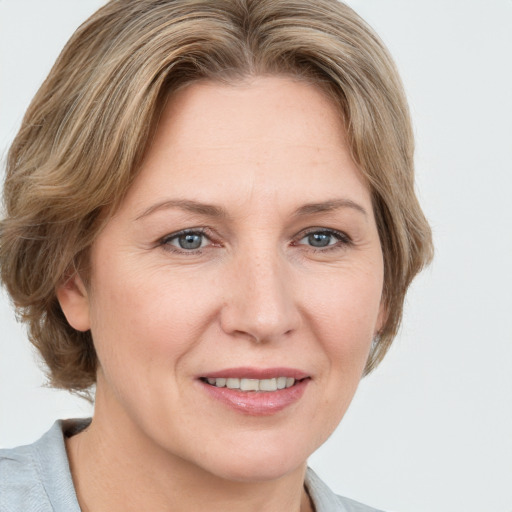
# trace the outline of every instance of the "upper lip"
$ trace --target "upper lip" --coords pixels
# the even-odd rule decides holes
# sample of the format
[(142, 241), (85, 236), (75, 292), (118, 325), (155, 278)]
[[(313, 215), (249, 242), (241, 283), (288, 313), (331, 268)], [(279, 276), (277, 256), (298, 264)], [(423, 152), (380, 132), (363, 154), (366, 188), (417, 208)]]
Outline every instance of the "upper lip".
[(198, 377), (204, 378), (245, 378), (262, 380), (280, 377), (290, 377), (299, 380), (309, 377), (310, 375), (298, 369), (286, 367), (263, 368), (245, 367), (238, 367), (234, 368), (228, 368), (203, 374)]

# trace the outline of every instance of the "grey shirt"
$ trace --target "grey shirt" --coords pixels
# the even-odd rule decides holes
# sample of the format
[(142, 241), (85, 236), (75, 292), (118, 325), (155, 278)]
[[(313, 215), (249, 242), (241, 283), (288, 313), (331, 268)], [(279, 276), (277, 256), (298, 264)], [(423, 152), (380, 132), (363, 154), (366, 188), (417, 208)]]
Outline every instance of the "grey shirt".
[[(0, 512), (81, 512), (73, 484), (66, 452), (63, 432), (71, 433), (79, 431), (87, 425), (89, 420), (56, 421), (53, 426), (41, 439), (30, 445), (9, 449), (0, 450)], [(336, 495), (326, 486), (309, 467), (306, 476), (305, 484), (317, 512), (379, 512), (378, 510)]]

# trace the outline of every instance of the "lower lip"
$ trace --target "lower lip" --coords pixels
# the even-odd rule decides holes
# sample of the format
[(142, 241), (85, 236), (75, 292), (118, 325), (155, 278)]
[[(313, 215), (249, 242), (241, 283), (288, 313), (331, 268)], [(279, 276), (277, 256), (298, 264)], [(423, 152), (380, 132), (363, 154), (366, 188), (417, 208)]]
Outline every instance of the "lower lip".
[(295, 383), (292, 387), (270, 392), (253, 392), (255, 391), (244, 392), (236, 389), (232, 389), (224, 387), (218, 387), (199, 381), (207, 393), (212, 397), (240, 413), (256, 416), (267, 416), (278, 413), (287, 407), (299, 401), (311, 379), (307, 378)]

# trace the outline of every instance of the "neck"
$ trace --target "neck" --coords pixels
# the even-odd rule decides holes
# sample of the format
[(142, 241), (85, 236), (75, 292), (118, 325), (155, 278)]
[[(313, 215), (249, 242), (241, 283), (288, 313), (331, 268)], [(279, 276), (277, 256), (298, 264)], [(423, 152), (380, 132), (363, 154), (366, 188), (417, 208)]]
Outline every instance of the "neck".
[(100, 404), (97, 402), (95, 416), (89, 428), (67, 440), (68, 457), (79, 504), (84, 512), (127, 512), (145, 510), (157, 512), (167, 512), (177, 510), (184, 512), (203, 510), (218, 512), (229, 510), (233, 512), (272, 512), (276, 511), (309, 512), (313, 510), (303, 485), (305, 476), (306, 464), (287, 474), (267, 480), (251, 481), (247, 479), (240, 481), (219, 477), (184, 459), (166, 452), (146, 437), (125, 418), (116, 417), (116, 423), (106, 421)]

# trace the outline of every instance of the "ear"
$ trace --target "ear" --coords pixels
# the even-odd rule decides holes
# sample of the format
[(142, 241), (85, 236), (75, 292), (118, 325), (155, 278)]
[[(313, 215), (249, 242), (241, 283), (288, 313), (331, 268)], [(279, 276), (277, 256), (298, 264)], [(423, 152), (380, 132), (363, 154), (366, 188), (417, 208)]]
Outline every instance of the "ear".
[(79, 275), (76, 273), (67, 279), (57, 287), (56, 294), (62, 310), (69, 324), (75, 329), (79, 331), (86, 331), (90, 329), (90, 318), (89, 299), (87, 290), (82, 280)]

